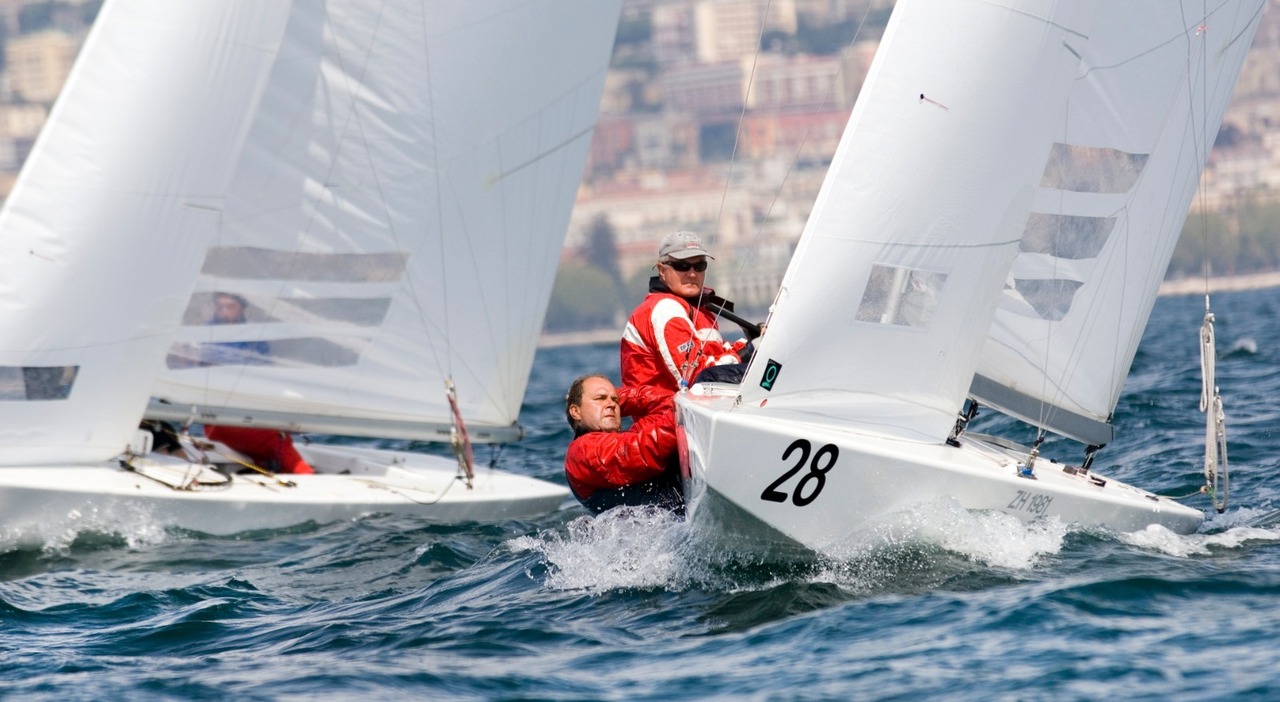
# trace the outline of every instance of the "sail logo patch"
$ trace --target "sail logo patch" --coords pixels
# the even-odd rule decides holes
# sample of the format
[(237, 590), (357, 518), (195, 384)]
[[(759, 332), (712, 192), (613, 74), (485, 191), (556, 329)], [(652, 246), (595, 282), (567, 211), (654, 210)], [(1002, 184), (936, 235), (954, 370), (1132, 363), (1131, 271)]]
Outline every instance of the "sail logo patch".
[(765, 390), (770, 391), (775, 383), (782, 365), (773, 359), (769, 359), (765, 367), (761, 378), (760, 385)]

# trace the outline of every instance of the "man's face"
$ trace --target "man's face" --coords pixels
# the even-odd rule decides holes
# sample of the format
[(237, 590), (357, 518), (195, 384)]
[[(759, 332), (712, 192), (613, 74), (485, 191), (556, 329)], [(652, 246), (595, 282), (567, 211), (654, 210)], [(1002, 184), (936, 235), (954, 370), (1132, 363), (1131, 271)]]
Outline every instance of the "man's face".
[(602, 378), (592, 377), (584, 381), (582, 401), (580, 405), (570, 407), (570, 415), (584, 428), (589, 431), (600, 431), (615, 432), (621, 430), (621, 417), (617, 392), (611, 382)]
[(220, 323), (240, 323), (244, 321), (244, 310), (240, 303), (234, 298), (225, 296), (217, 296), (215, 299), (215, 316)]
[(676, 259), (658, 262), (659, 276), (663, 283), (676, 295), (687, 298), (699, 296), (703, 288), (706, 272), (707, 260), (705, 256), (696, 256), (685, 259)]

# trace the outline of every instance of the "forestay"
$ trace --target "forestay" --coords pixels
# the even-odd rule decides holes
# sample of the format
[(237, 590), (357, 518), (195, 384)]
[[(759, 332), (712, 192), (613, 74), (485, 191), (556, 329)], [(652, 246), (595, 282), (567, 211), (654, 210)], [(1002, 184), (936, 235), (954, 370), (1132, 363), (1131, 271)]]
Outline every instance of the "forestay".
[(224, 202), (222, 198), (281, 38), (288, 4), (277, 0), (129, 0), (105, 4), (0, 216), (0, 465), (32, 465), (102, 460), (118, 455), (134, 432)]
[(897, 6), (790, 267), (742, 391), (743, 407), (840, 421), (861, 430), (932, 441), (947, 437), (966, 394), (1007, 272), (1016, 252), (1079, 65), (1095, 3), (1032, 1), (994, 3), (970, 1), (922, 2), (903, 0)]
[[(156, 394), (179, 417), (194, 406), (219, 422), (247, 421), (344, 434), (433, 438), (451, 422), (445, 380), (455, 380), (462, 415), (476, 437), (514, 424), (522, 401), (574, 196), (581, 178), (618, 17), (620, 3), (580, 0), (476, 2), (472, 0), (333, 0), (294, 3), (282, 52), (236, 172), (229, 203), (207, 255)], [(209, 325), (215, 292), (239, 294), (250, 306), (244, 323)], [(237, 354), (209, 356), (219, 343)]]
[(1145, 1), (1101, 3), (1086, 44), (1077, 44), (1083, 56), (1066, 110), (1043, 168), (1033, 207), (981, 359), (973, 390), (978, 399), (1040, 426), (1094, 445), (1105, 444), (1112, 435), (1108, 424), (1179, 235), (1204, 164), (1265, 5), (1265, 0)]

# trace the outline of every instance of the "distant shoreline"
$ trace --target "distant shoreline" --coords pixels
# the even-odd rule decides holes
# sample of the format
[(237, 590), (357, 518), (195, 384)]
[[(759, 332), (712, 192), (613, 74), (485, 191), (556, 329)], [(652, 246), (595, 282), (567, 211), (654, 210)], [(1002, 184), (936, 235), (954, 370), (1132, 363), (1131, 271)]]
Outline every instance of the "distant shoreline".
[(574, 345), (597, 344), (609, 342), (619, 342), (621, 338), (621, 329), (606, 328), (602, 329), (570, 332), (544, 333), (539, 337), (538, 348), (549, 348)]
[[(1169, 296), (1253, 290), (1280, 287), (1280, 271), (1229, 276), (1215, 277), (1207, 279), (1191, 277), (1164, 281), (1158, 289), (1158, 296)], [(550, 348), (563, 346), (617, 342), (621, 337), (621, 329), (606, 328), (593, 330), (541, 334), (538, 345), (539, 348)]]
[(1158, 289), (1158, 296), (1182, 295), (1251, 290), (1280, 287), (1280, 271), (1269, 272), (1209, 278), (1210, 279), (1192, 277), (1164, 281)]

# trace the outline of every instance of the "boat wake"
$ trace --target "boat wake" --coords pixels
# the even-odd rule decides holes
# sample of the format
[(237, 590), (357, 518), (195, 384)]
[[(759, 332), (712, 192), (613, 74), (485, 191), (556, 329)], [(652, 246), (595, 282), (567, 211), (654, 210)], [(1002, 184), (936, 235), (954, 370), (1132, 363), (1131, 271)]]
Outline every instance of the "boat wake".
[(829, 583), (856, 593), (900, 588), (906, 581), (917, 582), (923, 573), (933, 573), (930, 582), (973, 567), (1024, 570), (1034, 568), (1044, 557), (1059, 553), (1069, 529), (1053, 519), (1029, 524), (1003, 513), (971, 513), (952, 500), (921, 505), (847, 541), (818, 558), (781, 560), (742, 549), (742, 544), (720, 540), (714, 532), (660, 510), (623, 508), (571, 521), (563, 531), (550, 530), (506, 542), (511, 551), (540, 553), (547, 566), (546, 587), (559, 590), (612, 591), (626, 589), (664, 589), (676, 591), (698, 588), (720, 591), (755, 590), (789, 582)]
[(979, 512), (967, 510), (956, 499), (944, 498), (919, 505), (892, 516), (859, 538), (852, 539), (828, 552), (835, 560), (849, 560), (864, 557), (884, 549), (917, 545), (937, 547), (964, 557), (973, 562), (992, 567), (1020, 570), (1033, 568), (1046, 557), (1060, 552), (1070, 528), (1059, 520), (1051, 518), (1028, 523), (1010, 515), (998, 512)]
[(1280, 541), (1280, 511), (1262, 509), (1242, 508), (1211, 517), (1197, 534), (1179, 535), (1154, 524), (1141, 531), (1121, 535), (1119, 539), (1128, 544), (1174, 556), (1187, 557), (1208, 555), (1225, 550), (1242, 548), (1251, 543)]
[(726, 592), (773, 588), (784, 583), (831, 584), (854, 594), (934, 588), (956, 577), (986, 574), (1021, 578), (1063, 553), (1075, 534), (1086, 533), (1143, 550), (1178, 557), (1209, 555), (1253, 543), (1280, 541), (1280, 512), (1242, 509), (1213, 517), (1199, 533), (1182, 536), (1160, 526), (1123, 534), (1083, 530), (1054, 518), (1026, 522), (1002, 512), (969, 511), (954, 499), (946, 498), (911, 507), (825, 550), (822, 556), (803, 561), (783, 560), (743, 549), (742, 543), (719, 539), (716, 533), (657, 509), (623, 508), (570, 521), (563, 530), (548, 530), (508, 541), (506, 546), (516, 553), (538, 553), (546, 564), (545, 586), (552, 589), (603, 592), (631, 589), (682, 591), (695, 588)]

